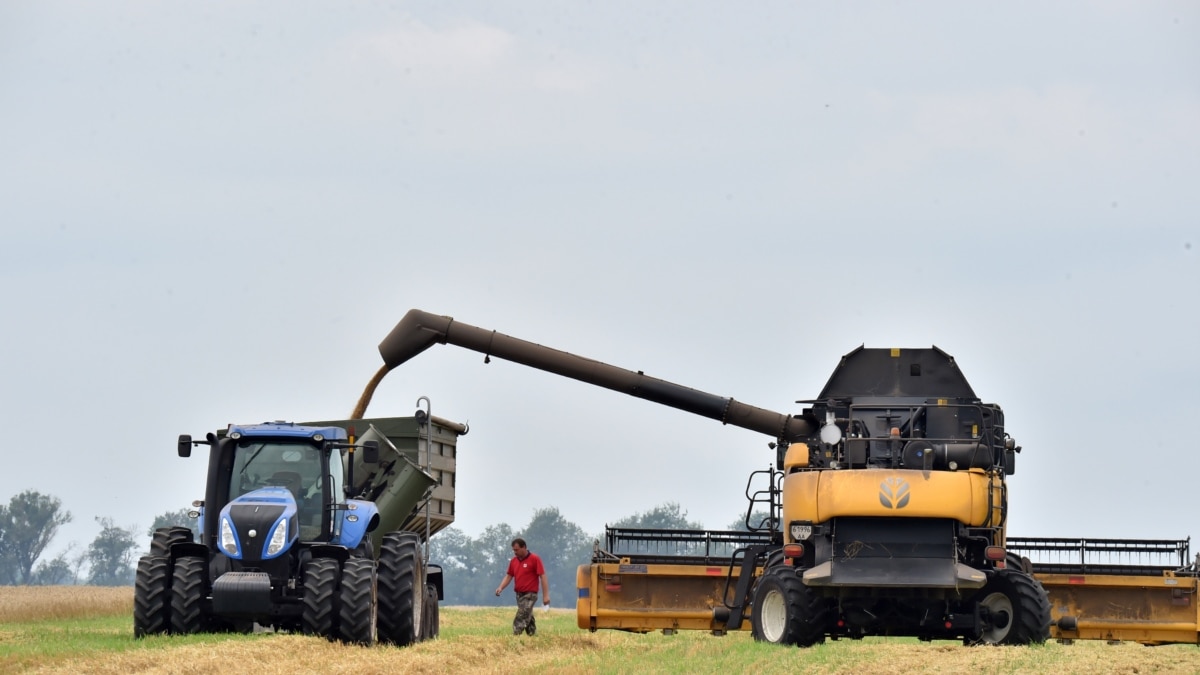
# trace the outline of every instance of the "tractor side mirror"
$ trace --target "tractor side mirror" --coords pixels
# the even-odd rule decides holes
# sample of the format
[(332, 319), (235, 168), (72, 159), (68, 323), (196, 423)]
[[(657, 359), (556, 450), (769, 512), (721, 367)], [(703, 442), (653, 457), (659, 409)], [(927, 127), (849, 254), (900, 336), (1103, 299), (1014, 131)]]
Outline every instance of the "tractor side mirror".
[(184, 458), (190, 457), (192, 445), (192, 437), (188, 434), (181, 434), (178, 439), (178, 456)]
[(363, 455), (363, 462), (369, 464), (377, 464), (379, 461), (379, 442), (374, 440), (369, 440), (362, 443)]

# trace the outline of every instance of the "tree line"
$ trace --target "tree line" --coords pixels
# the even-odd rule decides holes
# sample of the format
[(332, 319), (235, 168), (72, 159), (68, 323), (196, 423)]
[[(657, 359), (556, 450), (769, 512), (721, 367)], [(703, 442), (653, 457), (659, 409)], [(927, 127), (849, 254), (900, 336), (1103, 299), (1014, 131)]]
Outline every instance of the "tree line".
[[(122, 528), (110, 517), (96, 517), (102, 531), (82, 550), (73, 541), (54, 558), (44, 558), (43, 554), (59, 533), (60, 528), (73, 520), (73, 515), (63, 507), (59, 498), (28, 489), (12, 497), (7, 505), (0, 504), (0, 585), (68, 585), (83, 584), (105, 586), (133, 585), (137, 556), (149, 548), (149, 538), (154, 528), (176, 524), (191, 527), (193, 522), (188, 519), (186, 509), (160, 514), (146, 532), (143, 540), (134, 527)], [(139, 540), (144, 541), (145, 549), (139, 548)]]
[[(195, 530), (196, 522), (185, 508), (160, 514), (144, 533), (117, 526), (111, 518), (96, 518), (102, 530), (85, 548), (78, 549), (74, 542), (52, 559), (42, 557), (62, 526), (72, 521), (72, 514), (63, 508), (59, 498), (28, 490), (12, 497), (7, 505), (0, 504), (0, 585), (66, 585), (83, 584), (105, 586), (133, 585), (137, 559), (148, 551), (152, 533), (158, 527), (181, 526)], [(429, 544), (430, 562), (441, 565), (444, 572), (444, 603), (459, 605), (511, 605), (512, 597), (497, 598), (494, 594), (512, 556), (511, 541), (518, 536), (526, 540), (530, 549), (542, 558), (548, 576), (552, 605), (563, 607), (574, 605), (577, 566), (590, 563), (595, 542), (602, 542), (602, 533), (588, 533), (562, 516), (556, 507), (537, 509), (528, 523), (517, 530), (505, 523), (491, 525), (474, 538), (452, 526), (433, 536)], [(701, 523), (690, 520), (678, 503), (669, 502), (642, 513), (636, 513), (610, 524), (614, 527), (672, 529), (704, 529)], [(745, 529), (744, 514), (727, 525), (727, 529)]]

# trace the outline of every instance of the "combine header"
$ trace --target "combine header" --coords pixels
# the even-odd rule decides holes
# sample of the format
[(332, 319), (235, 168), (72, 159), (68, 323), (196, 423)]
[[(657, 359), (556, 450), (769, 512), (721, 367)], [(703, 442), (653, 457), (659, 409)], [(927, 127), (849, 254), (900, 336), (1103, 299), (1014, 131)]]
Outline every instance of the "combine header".
[(1197, 603), (1197, 592), (1200, 588), (1199, 561), (1190, 559), (1188, 540), (1097, 539), (1041, 538), (1008, 537), (1007, 551), (1022, 556), (1024, 563), (1048, 592), (1051, 602), (1051, 636), (1064, 642), (1080, 639), (1098, 639), (1110, 641), (1132, 641), (1150, 645), (1174, 643), (1200, 644), (1200, 607)]

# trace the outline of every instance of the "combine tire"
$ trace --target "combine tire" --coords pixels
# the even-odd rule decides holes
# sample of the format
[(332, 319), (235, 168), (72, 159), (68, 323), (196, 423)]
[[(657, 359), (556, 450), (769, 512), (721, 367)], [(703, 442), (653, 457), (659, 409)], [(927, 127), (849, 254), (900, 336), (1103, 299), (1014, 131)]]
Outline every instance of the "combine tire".
[(378, 565), (379, 605), (378, 631), (380, 640), (402, 646), (407, 646), (424, 638), (422, 628), (424, 588), (419, 537), (414, 534), (397, 532), (386, 535), (381, 544)]
[(335, 627), (337, 614), (335, 606), (335, 598), (339, 583), (339, 564), (335, 559), (317, 558), (307, 563), (304, 568), (304, 595), (301, 621), (303, 633), (310, 635), (315, 635), (331, 639), (336, 638)]
[(976, 644), (1005, 644), (1012, 645), (1041, 644), (1049, 638), (1050, 612), (1049, 600), (1044, 589), (1033, 577), (1016, 570), (1000, 569), (991, 573), (978, 602), (985, 622), (977, 637)]
[(751, 617), (753, 637), (757, 640), (776, 644), (806, 647), (825, 642), (824, 627), (826, 620), (826, 605), (812, 590), (805, 586), (793, 567), (770, 567), (755, 587)]
[(439, 636), (440, 626), (438, 598), (436, 587), (429, 583), (426, 587), (426, 592), (424, 600), (424, 609), (425, 613), (423, 618), (422, 625), (423, 639), (435, 639)]
[(207, 584), (207, 562), (201, 557), (186, 557), (175, 560), (173, 579), (171, 590), (170, 624), (172, 633), (181, 634), (190, 634), (205, 631), (205, 617), (202, 606), (205, 596), (205, 588)]
[(341, 639), (347, 643), (370, 646), (376, 641), (377, 631), (377, 595), (375, 563), (372, 559), (350, 558), (343, 563), (340, 590), (339, 631)]
[(171, 546), (176, 543), (189, 543), (194, 541), (192, 530), (186, 527), (177, 526), (173, 527), (158, 528), (153, 531), (150, 552), (150, 556), (169, 557)]
[(159, 556), (143, 556), (138, 562), (135, 579), (134, 612), (134, 637), (138, 638), (167, 632), (170, 626), (171, 591), (170, 558)]

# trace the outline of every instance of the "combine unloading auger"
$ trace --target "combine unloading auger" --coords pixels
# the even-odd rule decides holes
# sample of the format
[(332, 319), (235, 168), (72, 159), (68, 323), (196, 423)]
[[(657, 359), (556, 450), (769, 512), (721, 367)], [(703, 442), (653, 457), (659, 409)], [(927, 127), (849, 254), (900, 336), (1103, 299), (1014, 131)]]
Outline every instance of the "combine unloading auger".
[(651, 401), (735, 426), (766, 434), (786, 444), (809, 436), (814, 429), (805, 419), (761, 408), (648, 376), (641, 372), (628, 370), (464, 323), (451, 318), (413, 309), (406, 314), (378, 347), (385, 364), (383, 372), (393, 369), (436, 344), (450, 344), (521, 364)]

